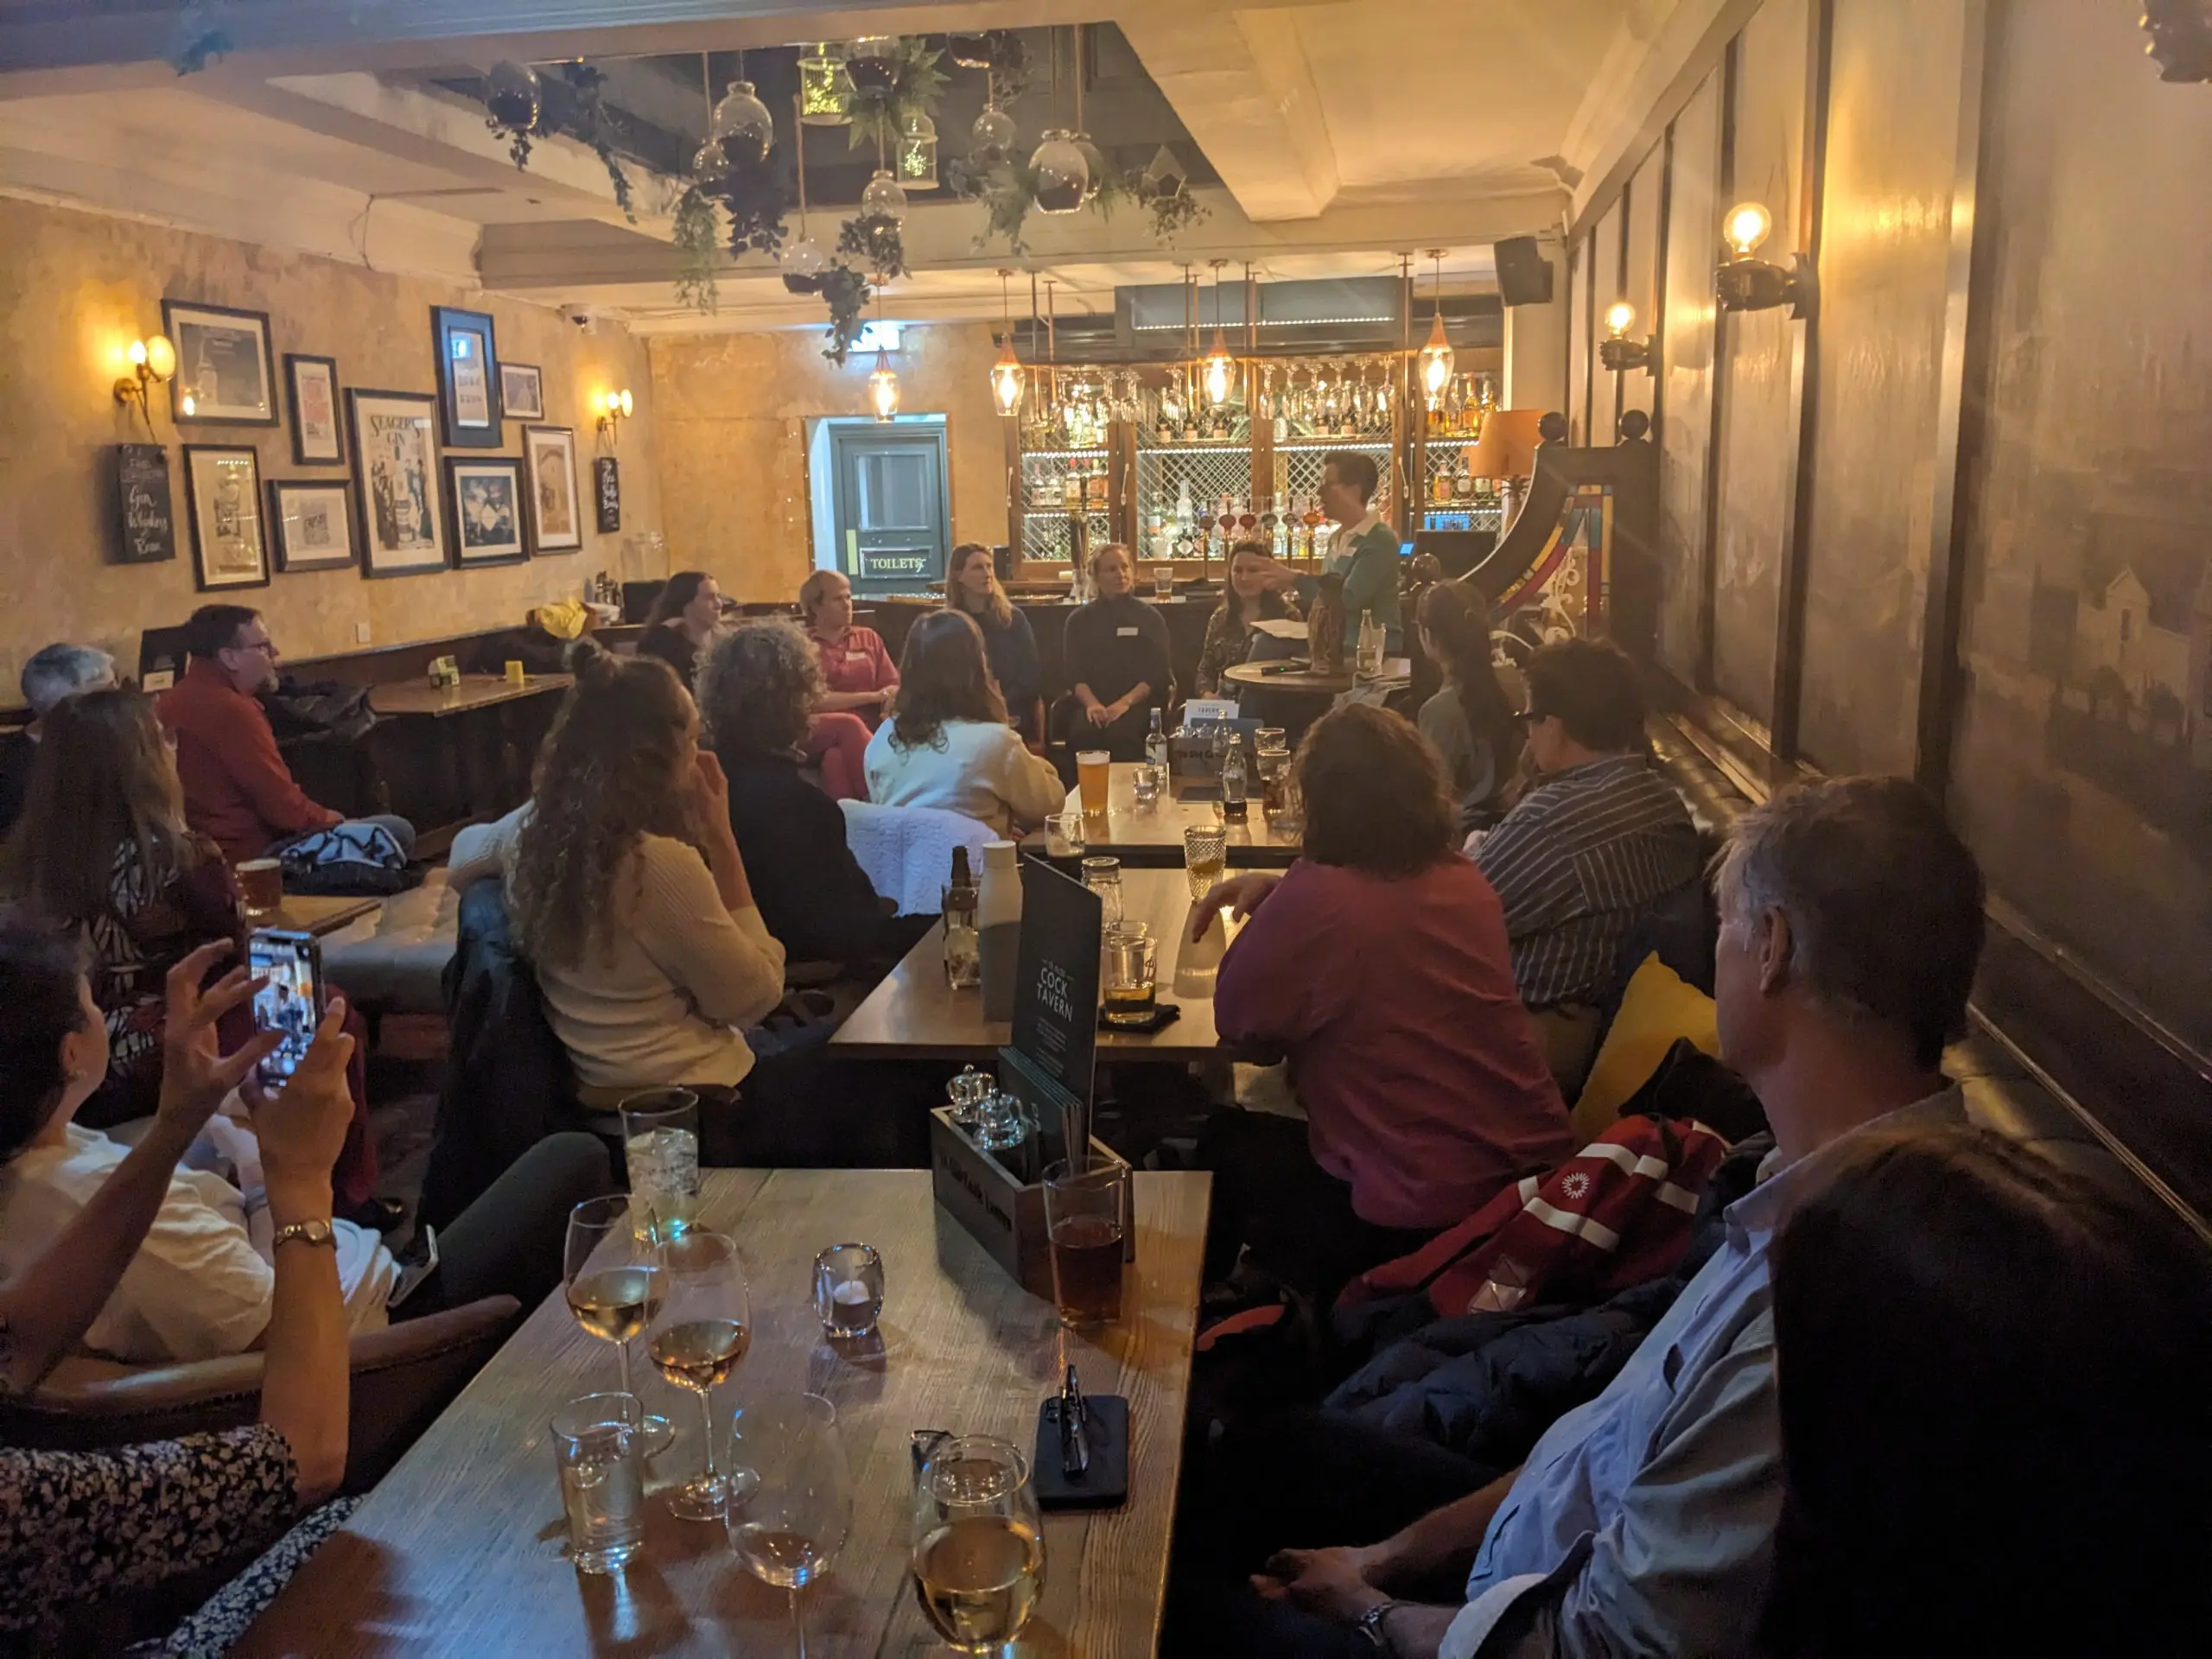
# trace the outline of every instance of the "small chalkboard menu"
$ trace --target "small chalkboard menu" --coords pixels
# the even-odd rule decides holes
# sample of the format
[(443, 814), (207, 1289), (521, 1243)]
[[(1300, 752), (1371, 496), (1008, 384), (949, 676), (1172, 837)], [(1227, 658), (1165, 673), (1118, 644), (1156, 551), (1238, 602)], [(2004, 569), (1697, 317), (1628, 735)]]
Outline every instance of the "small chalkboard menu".
[(593, 467), (596, 527), (601, 534), (613, 534), (621, 528), (621, 513), (618, 461), (613, 455), (594, 458)]
[(118, 562), (136, 564), (172, 560), (176, 553), (175, 527), (166, 448), (156, 444), (122, 444), (115, 446)]
[(1001, 1061), (1013, 1063), (1020, 1081), (1007, 1084), (1026, 1099), (1040, 1129), (1056, 1140), (1087, 1139), (1093, 1090), (1103, 913), (1098, 895), (1039, 858), (1022, 860), (1023, 903), (1011, 1046), (1001, 1052)]

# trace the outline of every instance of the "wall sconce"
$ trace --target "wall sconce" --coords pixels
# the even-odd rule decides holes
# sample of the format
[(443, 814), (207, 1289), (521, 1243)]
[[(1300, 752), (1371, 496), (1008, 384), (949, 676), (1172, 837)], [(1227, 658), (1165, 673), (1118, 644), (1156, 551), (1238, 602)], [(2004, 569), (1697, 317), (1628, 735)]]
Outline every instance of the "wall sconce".
[(1717, 268), (1715, 294), (1723, 310), (1757, 311), (1788, 305), (1794, 318), (1809, 316), (1816, 298), (1816, 276), (1810, 261), (1802, 253), (1793, 253), (1790, 265), (1785, 268), (1752, 257), (1773, 229), (1771, 214), (1760, 203), (1743, 202), (1730, 210), (1724, 221), (1723, 233), (1732, 256)]
[(1611, 305), (1605, 315), (1607, 338), (1599, 344), (1599, 361), (1607, 370), (1618, 371), (1642, 369), (1650, 372), (1652, 365), (1649, 340), (1631, 340), (1626, 336), (1637, 320), (1635, 308), (1624, 299)]
[[(118, 378), (113, 385), (113, 396), (118, 404), (137, 408), (150, 437), (155, 435), (149, 416), (149, 388), (153, 385), (169, 381), (178, 365), (174, 346), (166, 336), (156, 334), (130, 343), (126, 354), (133, 372)], [(194, 412), (194, 401), (188, 392), (181, 408), (188, 416)]]
[(599, 411), (596, 430), (613, 446), (619, 443), (619, 430), (620, 423), (632, 415), (634, 407), (632, 394), (626, 389), (600, 392), (594, 398), (594, 406)]

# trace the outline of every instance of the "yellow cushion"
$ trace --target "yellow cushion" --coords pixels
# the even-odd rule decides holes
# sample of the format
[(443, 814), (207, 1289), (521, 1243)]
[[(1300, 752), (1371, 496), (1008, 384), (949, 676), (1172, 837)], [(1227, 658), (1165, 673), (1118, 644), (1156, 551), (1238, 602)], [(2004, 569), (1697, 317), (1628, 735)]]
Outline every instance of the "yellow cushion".
[(1643, 960), (1629, 983), (1619, 1010), (1599, 1049), (1571, 1116), (1579, 1140), (1585, 1145), (1604, 1133), (1617, 1119), (1622, 1108), (1650, 1077), (1676, 1039), (1687, 1038), (1705, 1052), (1717, 1056), (1719, 1050), (1715, 1006), (1713, 1000), (1681, 979), (1654, 955)]

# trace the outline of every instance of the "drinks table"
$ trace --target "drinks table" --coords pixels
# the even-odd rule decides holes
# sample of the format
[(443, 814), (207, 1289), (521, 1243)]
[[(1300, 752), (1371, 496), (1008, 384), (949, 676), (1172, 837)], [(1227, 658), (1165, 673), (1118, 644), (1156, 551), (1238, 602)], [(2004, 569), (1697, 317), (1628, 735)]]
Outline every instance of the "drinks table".
[[(917, 1605), (908, 1570), (912, 1480), (909, 1434), (922, 1427), (996, 1434), (1031, 1447), (1038, 1409), (1072, 1360), (1088, 1392), (1123, 1394), (1131, 1407), (1132, 1492), (1121, 1510), (1046, 1516), (1046, 1586), (1016, 1655), (1149, 1656), (1157, 1642), (1180, 1455), (1209, 1182), (1204, 1174), (1143, 1173), (1135, 1177), (1137, 1256), (1125, 1284), (1122, 1322), (1090, 1339), (1063, 1332), (1051, 1302), (1028, 1295), (933, 1203), (927, 1171), (706, 1171), (702, 1221), (737, 1238), (752, 1285), (752, 1351), (714, 1399), (723, 1421), (740, 1402), (807, 1389), (835, 1404), (855, 1486), (852, 1531), (833, 1573), (808, 1592), (808, 1652), (820, 1656), (943, 1655)], [(566, 1399), (615, 1387), (615, 1354), (580, 1330), (555, 1291), (295, 1579), (233, 1652), (250, 1656), (783, 1655), (791, 1650), (785, 1592), (755, 1580), (728, 1550), (720, 1525), (674, 1520), (658, 1491), (699, 1467), (696, 1405), (654, 1382), (640, 1385), (677, 1426), (678, 1439), (649, 1471), (645, 1548), (620, 1574), (581, 1575), (563, 1556), (565, 1530), (547, 1420)], [(811, 1299), (810, 1262), (821, 1247), (856, 1238), (875, 1245), (886, 1261), (887, 1295), (881, 1344), (841, 1357), (821, 1340)]]
[[(1115, 763), (1110, 769), (1108, 812), (1084, 819), (1084, 844), (1079, 848), (1062, 837), (1058, 824), (1032, 834), (1021, 842), (1023, 851), (1061, 861), (1074, 861), (1089, 855), (1121, 857), (1126, 867), (1182, 868), (1185, 828), (1215, 825), (1220, 804), (1210, 785), (1205, 799), (1178, 795), (1142, 809), (1135, 804), (1135, 763)], [(1228, 864), (1233, 868), (1284, 868), (1295, 861), (1300, 853), (1303, 830), (1277, 830), (1261, 810), (1259, 779), (1253, 776), (1245, 818), (1224, 822)], [(1065, 804), (1069, 810), (1080, 809), (1079, 791), (1071, 791)]]

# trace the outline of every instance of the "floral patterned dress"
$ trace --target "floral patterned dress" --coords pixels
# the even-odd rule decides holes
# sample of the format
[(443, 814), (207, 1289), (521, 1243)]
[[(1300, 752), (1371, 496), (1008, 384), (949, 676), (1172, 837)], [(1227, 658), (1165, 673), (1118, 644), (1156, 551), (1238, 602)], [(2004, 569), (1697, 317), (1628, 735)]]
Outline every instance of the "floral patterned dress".
[(260, 1425), (95, 1452), (0, 1449), (0, 1646), (30, 1646), (48, 1641), (70, 1608), (156, 1586), (164, 1580), (266, 1546), (282, 1535), (296, 1516), (297, 1473), (288, 1442), (277, 1430)]
[[(1253, 636), (1249, 621), (1233, 621), (1226, 599), (1209, 617), (1196, 674), (1197, 696), (1206, 697), (1236, 694), (1233, 685), (1225, 694), (1222, 678), (1226, 669), (1248, 660)], [(1273, 593), (1263, 594), (1256, 605), (1256, 620), (1265, 620), (1298, 616), (1296, 605)]]

